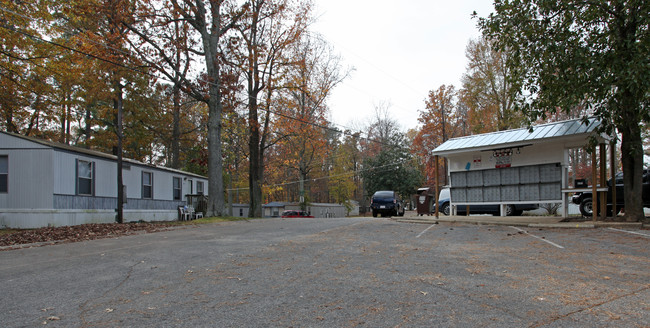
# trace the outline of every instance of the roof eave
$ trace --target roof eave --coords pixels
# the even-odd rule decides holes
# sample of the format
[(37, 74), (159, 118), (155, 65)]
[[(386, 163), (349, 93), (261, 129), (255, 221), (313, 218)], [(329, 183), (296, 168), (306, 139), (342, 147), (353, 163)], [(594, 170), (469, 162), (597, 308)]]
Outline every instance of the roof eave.
[(514, 148), (545, 143), (560, 142), (578, 147), (585, 142), (578, 142), (585, 140), (590, 137), (594, 136), (601, 142), (609, 141), (612, 138), (602, 135), (596, 135), (594, 131), (588, 133), (576, 134), (569, 137), (565, 136), (561, 136), (542, 139), (525, 140), (507, 143), (495, 144), (487, 145), (476, 147), (460, 149), (454, 149), (438, 151), (433, 151), (431, 156), (439, 156), (446, 157), (449, 155), (456, 155), (477, 152), (488, 151), (506, 148)]

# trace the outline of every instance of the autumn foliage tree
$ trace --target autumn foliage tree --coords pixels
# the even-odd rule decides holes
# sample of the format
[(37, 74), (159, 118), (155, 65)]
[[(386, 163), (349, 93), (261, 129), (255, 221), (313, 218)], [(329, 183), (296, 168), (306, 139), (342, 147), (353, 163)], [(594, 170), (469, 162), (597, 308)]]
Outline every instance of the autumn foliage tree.
[[(459, 116), (458, 105), (458, 93), (453, 85), (442, 85), (436, 90), (430, 91), (425, 102), (426, 109), (420, 112), (418, 120), (421, 126), (413, 141), (413, 150), (424, 164), (427, 181), (427, 185), (433, 185), (435, 180), (435, 172), (436, 164), (430, 154), (437, 147), (449, 139), (460, 135), (460, 128), (466, 118)], [(440, 159), (438, 165), (441, 168), (438, 173), (438, 179), (439, 183), (446, 182), (445, 163), (444, 159)]]
[(292, 49), (292, 57), (296, 64), (293, 70), (287, 74), (288, 80), (287, 89), (283, 90), (282, 104), (284, 109), (278, 109), (285, 114), (278, 120), (284, 134), (290, 136), (285, 138), (281, 145), (286, 155), (284, 166), (295, 171), (300, 182), (300, 193), (304, 195), (306, 189), (309, 190), (309, 175), (326, 160), (332, 148), (328, 137), (331, 130), (326, 118), (328, 111), (326, 100), (334, 86), (341, 82), (347, 74), (342, 72), (339, 57), (335, 55), (330, 47), (319, 39), (304, 36)]
[(466, 49), (466, 57), (468, 61), (466, 72), (462, 78), (462, 88), (461, 94), (462, 102), (469, 108), (468, 116), (473, 133), (481, 133), (505, 130), (521, 127), (525, 123), (522, 113), (516, 110), (515, 104), (520, 90), (520, 85), (512, 75), (516, 73), (506, 65), (507, 59), (511, 55), (508, 50), (498, 50), (493, 47), (490, 41), (485, 38), (481, 38), (477, 40), (470, 40)]
[(283, 0), (254, 0), (249, 3), (249, 9), (237, 26), (237, 33), (229, 36), (228, 48), (230, 49), (229, 62), (239, 70), (245, 85), (245, 96), (249, 133), (249, 173), (250, 217), (261, 217), (262, 201), (262, 188), (264, 180), (265, 157), (264, 152), (277, 141), (270, 130), (271, 118), (275, 92), (280, 85), (282, 66), (292, 65), (287, 53), (290, 46), (299, 40), (307, 25), (310, 15), (311, 6), (309, 2), (294, 2)]

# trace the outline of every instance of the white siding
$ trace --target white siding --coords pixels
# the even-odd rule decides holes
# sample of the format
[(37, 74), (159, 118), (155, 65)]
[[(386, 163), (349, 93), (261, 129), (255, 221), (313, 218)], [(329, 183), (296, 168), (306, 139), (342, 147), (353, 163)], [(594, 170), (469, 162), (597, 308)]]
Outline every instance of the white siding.
[(50, 147), (45, 146), (35, 142), (33, 142), (6, 134), (0, 132), (0, 149), (50, 149)]
[(76, 195), (76, 170), (77, 160), (81, 160), (95, 163), (94, 168), (94, 178), (95, 196), (100, 197), (116, 197), (117, 191), (117, 178), (116, 174), (117, 168), (117, 164), (111, 161), (81, 154), (62, 151), (55, 151), (54, 170), (57, 174), (56, 182), (54, 190), (54, 194), (71, 195)]
[(158, 171), (154, 173), (154, 195), (156, 199), (167, 200), (173, 200), (173, 176), (181, 177), (183, 176), (173, 174), (170, 172), (166, 172)]
[(95, 162), (95, 196), (100, 197), (117, 197), (117, 163), (111, 161), (89, 157), (85, 158), (83, 156), (79, 156), (80, 159), (87, 160)]
[[(117, 163), (111, 156), (98, 153), (97, 155), (82, 149), (76, 150), (67, 146), (50, 146), (5, 133), (0, 133), (0, 155), (6, 155), (8, 159), (8, 193), (0, 193), (0, 226), (30, 228), (52, 225), (70, 225), (94, 222), (110, 222), (114, 220), (115, 212), (111, 207), (117, 195)], [(127, 160), (123, 172), (123, 181), (127, 189), (127, 198), (132, 201), (125, 207), (125, 217), (129, 220), (175, 220), (177, 216), (177, 206), (188, 200), (184, 196), (190, 192), (189, 181), (193, 182), (193, 192), (195, 192), (197, 180), (204, 183), (204, 194), (207, 195), (207, 179), (180, 171), (154, 167), (143, 163), (137, 164)], [(77, 165), (78, 159), (94, 163), (94, 197), (76, 195)], [(142, 200), (142, 171), (153, 172), (153, 200)], [(173, 201), (173, 177), (180, 178), (183, 186), (181, 202)]]
[[(129, 169), (126, 169), (126, 164), (123, 168), (123, 183), (126, 187), (127, 194), (127, 198), (132, 198), (141, 199), (141, 181), (142, 169), (136, 166), (131, 165)], [(116, 166), (115, 168), (116, 172), (117, 170)], [(117, 178), (115, 176), (115, 181)]]
[[(526, 147), (520, 148), (520, 154), (516, 154), (516, 148), (513, 149), (513, 153), (511, 157), (511, 161), (512, 167), (524, 166), (541, 164), (560, 163), (566, 166), (565, 149), (563, 144), (536, 144)], [(475, 152), (462, 153), (455, 155), (448, 155), (450, 172), (461, 171), (465, 171), (467, 167), (467, 163), (470, 163), (470, 170), (482, 170), (495, 168), (495, 161), (492, 157), (492, 151), (479, 151)], [(480, 165), (476, 165), (475, 159), (480, 158)]]
[(35, 209), (52, 208), (53, 202), (53, 197), (52, 193), (53, 187), (52, 150), (50, 149), (37, 147), (36, 149), (17, 150), (11, 149), (0, 149), (0, 155), (8, 155), (8, 194), (0, 193), (0, 208), (16, 208)]
[[(54, 193), (65, 195), (75, 195), (76, 173), (76, 160), (95, 162), (95, 197), (116, 197), (117, 191), (117, 163), (104, 159), (62, 151), (55, 151), (53, 171), (58, 173), (55, 179)], [(152, 167), (148, 167), (125, 163), (125, 167), (130, 165), (130, 169), (123, 169), (123, 182), (127, 190), (127, 198), (142, 199), (142, 171), (153, 172), (153, 200), (173, 200), (173, 177), (181, 178), (183, 201), (185, 195), (189, 193), (189, 181), (193, 180), (193, 188), (195, 193), (197, 181), (204, 181), (204, 194), (208, 195), (207, 188), (207, 179), (202, 179), (194, 176), (190, 176), (177, 172), (171, 172)]]
[(76, 156), (74, 154), (58, 151), (54, 151), (53, 158), (53, 172), (56, 172), (54, 180), (54, 194), (75, 195), (76, 171), (75, 164), (76, 166), (75, 160)]

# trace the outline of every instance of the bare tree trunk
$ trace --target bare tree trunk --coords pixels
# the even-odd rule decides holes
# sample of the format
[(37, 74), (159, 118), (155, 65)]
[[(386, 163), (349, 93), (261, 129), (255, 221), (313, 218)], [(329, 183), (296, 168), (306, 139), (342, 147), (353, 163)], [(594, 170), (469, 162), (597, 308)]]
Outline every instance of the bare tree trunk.
[(61, 108), (61, 113), (60, 120), (61, 128), (59, 136), (59, 142), (61, 143), (65, 143), (66, 127), (66, 120), (67, 122), (66, 115), (67, 111), (66, 109), (66, 105), (62, 103)]
[(202, 1), (197, 1), (197, 20), (194, 24), (201, 34), (202, 39), (207, 72), (210, 79), (208, 101), (209, 114), (208, 123), (208, 185), (209, 193), (207, 211), (207, 216), (223, 216), (225, 206), (223, 178), (223, 165), (221, 140), (222, 104), (220, 85), (220, 68), (218, 58), (219, 51), (218, 49), (220, 37), (224, 31), (221, 27), (221, 1), (211, 2), (211, 16), (212, 20), (209, 27), (213, 30), (208, 32), (208, 22), (204, 21), (208, 17), (204, 5)]
[(221, 140), (221, 118), (222, 108), (220, 96), (220, 92), (216, 86), (211, 85), (210, 90), (208, 130), (208, 186), (209, 190), (208, 205), (208, 216), (222, 216), (224, 212), (224, 198), (223, 175), (222, 149)]
[(71, 112), (72, 108), (71, 103), (71, 96), (69, 93), (67, 96), (67, 102), (66, 109), (67, 107), (66, 115), (65, 144), (69, 144), (70, 143), (71, 135), (70, 130), (71, 132)]
[(91, 133), (92, 129), (91, 124), (91, 111), (89, 107), (86, 108), (85, 119), (85, 126), (84, 131), (85, 139), (84, 146), (85, 148), (89, 148), (88, 144), (91, 137)]
[(638, 124), (630, 124), (628, 130), (622, 131), (621, 154), (622, 152), (622, 169), (624, 173), (625, 220), (631, 222), (644, 220), (644, 213), (642, 203), (642, 197), (643, 151), (640, 127)]
[(252, 92), (251, 88), (249, 88), (249, 130), (250, 134), (249, 139), (250, 164), (249, 169), (250, 210), (249, 213), (249, 217), (262, 217), (262, 202), (261, 171), (260, 136), (260, 132), (258, 120), (257, 105), (257, 93)]

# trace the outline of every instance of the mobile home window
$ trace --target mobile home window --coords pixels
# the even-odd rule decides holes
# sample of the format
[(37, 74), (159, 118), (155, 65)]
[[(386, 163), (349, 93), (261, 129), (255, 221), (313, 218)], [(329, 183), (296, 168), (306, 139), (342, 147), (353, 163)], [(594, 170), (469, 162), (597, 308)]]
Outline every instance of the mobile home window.
[(202, 181), (197, 181), (197, 194), (202, 195), (203, 195), (204, 191), (204, 186)]
[(174, 177), (173, 180), (173, 200), (181, 200), (182, 196), (181, 197), (182, 191), (182, 189), (181, 178), (177, 177)]
[(92, 196), (94, 187), (94, 163), (89, 161), (79, 160), (77, 162), (77, 194), (82, 195), (88, 195)]
[(147, 199), (152, 199), (153, 197), (153, 174), (150, 172), (142, 172), (142, 198)]
[(0, 156), (0, 193), (7, 193), (8, 191), (8, 156)]

